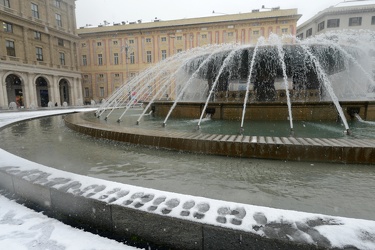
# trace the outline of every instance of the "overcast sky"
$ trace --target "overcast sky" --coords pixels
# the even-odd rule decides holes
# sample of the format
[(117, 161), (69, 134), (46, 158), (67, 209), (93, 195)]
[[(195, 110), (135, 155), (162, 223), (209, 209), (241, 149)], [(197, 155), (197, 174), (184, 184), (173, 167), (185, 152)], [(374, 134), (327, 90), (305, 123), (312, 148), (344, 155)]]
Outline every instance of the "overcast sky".
[(303, 15), (298, 24), (307, 20), (322, 10), (343, 1), (344, 0), (316, 0), (312, 1), (308, 0), (262, 0), (258, 1), (254, 0), (189, 0), (185, 1), (181, 0), (139, 0), (135, 1), (125, 0), (76, 0), (76, 10), (77, 26), (80, 27), (90, 24), (94, 26), (104, 23), (104, 20), (110, 23), (118, 23), (124, 21), (133, 22), (141, 19), (144, 22), (149, 22), (157, 18), (163, 20), (169, 20), (218, 15), (211, 12), (231, 14), (250, 12), (254, 9), (261, 9), (263, 4), (266, 8), (279, 7), (282, 9), (298, 8), (298, 13)]

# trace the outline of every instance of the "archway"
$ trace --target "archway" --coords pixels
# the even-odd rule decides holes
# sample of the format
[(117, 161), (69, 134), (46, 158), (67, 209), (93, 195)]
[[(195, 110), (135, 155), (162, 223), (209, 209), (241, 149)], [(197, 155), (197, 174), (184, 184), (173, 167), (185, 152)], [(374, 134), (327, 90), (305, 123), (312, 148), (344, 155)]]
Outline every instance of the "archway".
[(7, 94), (8, 100), (9, 103), (14, 102), (16, 103), (18, 108), (20, 108), (24, 107), (24, 90), (23, 85), (21, 80), (18, 76), (14, 74), (11, 74), (7, 76), (5, 81), (6, 83)]
[(60, 95), (61, 104), (62, 106), (65, 101), (69, 106), (70, 104), (69, 86), (67, 79), (66, 81), (66, 79), (62, 79), (61, 81), (60, 79), (59, 85)]
[(43, 107), (48, 107), (49, 98), (48, 85), (47, 80), (43, 77), (38, 77), (36, 80), (35, 85), (36, 83), (36, 90), (37, 94), (38, 106)]

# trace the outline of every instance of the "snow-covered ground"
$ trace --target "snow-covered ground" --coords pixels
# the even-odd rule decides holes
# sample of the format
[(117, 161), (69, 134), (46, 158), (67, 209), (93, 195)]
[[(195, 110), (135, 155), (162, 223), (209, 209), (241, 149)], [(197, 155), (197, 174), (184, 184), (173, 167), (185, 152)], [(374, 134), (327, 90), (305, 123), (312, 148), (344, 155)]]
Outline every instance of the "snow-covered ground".
[[(49, 218), (41, 213), (38, 213), (0, 195), (0, 249), (15, 249), (20, 250), (24, 249), (47, 250), (47, 249), (54, 250), (80, 250), (87, 249), (94, 250), (109, 249), (124, 250), (137, 249), (118, 242), (68, 226), (54, 219)], [(68, 110), (56, 110), (54, 111), (12, 112), (4, 112), (0, 113), (0, 127), (19, 120), (52, 114), (66, 113)], [(0, 159), (9, 156), (8, 153), (0, 149)]]
[[(57, 179), (65, 179), (65, 183), (55, 183), (53, 188), (65, 188), (69, 192), (95, 199), (103, 199), (114, 204), (153, 213), (201, 223), (249, 232), (271, 238), (286, 239), (301, 243), (316, 244), (320, 246), (342, 248), (351, 246), (360, 249), (375, 249), (375, 221), (330, 216), (242, 204), (167, 192), (111, 182), (78, 175), (54, 169), (20, 158), (0, 149), (0, 168), (9, 167), (12, 171), (31, 170), (36, 169), (42, 173), (49, 173), (43, 182), (53, 183)], [(5, 198), (0, 196), (0, 249), (132, 249), (119, 243), (69, 227), (59, 222), (32, 211)], [(0, 127), (19, 120), (54, 114), (60, 114), (76, 110), (44, 110), (46, 111), (0, 112)], [(72, 191), (69, 185), (69, 181), (80, 182), (80, 186)]]

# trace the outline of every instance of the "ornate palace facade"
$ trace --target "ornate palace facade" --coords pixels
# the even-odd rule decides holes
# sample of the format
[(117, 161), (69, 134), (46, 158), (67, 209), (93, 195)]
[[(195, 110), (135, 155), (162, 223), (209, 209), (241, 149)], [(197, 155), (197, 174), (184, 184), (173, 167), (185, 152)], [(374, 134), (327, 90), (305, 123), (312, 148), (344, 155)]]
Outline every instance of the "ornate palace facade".
[(81, 76), (77, 59), (77, 46), (79, 39), (76, 32), (75, 13), (75, 0), (0, 0), (0, 22), (3, 26), (0, 30), (0, 108), (7, 108), (12, 103), (20, 108), (27, 108), (68, 105), (78, 105), (83, 103), (82, 95)]
[(85, 103), (90, 103), (92, 99), (97, 102), (107, 98), (117, 88), (128, 79), (135, 76), (141, 71), (166, 58), (180, 52), (196, 47), (210, 44), (233, 43), (247, 44), (251, 43), (255, 44), (260, 36), (268, 37), (272, 32), (279, 35), (288, 34), (296, 35), (296, 21), (302, 16), (297, 13), (297, 9), (282, 10), (278, 8), (267, 11), (261, 11), (255, 10), (249, 13), (227, 15), (166, 21), (157, 20), (147, 23), (138, 22), (128, 23), (118, 23), (108, 26), (101, 26), (92, 28), (82, 27), (77, 32), (81, 39), (79, 46), (79, 62), (82, 73), (83, 98)]

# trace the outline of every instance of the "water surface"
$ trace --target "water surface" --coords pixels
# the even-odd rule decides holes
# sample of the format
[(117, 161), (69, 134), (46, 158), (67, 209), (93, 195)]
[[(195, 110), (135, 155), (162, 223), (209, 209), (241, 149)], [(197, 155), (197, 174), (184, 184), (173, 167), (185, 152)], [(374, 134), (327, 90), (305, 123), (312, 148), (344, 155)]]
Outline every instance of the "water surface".
[(290, 162), (267, 160), (235, 158), (186, 153), (156, 149), (105, 140), (99, 140), (78, 133), (69, 129), (64, 125), (63, 116), (53, 116), (19, 123), (1, 130), (0, 134), (1, 148), (27, 159), (62, 170), (112, 181), (169, 191), (249, 204), (341, 216), (375, 220), (375, 214), (372, 210), (375, 206), (375, 168), (371, 165), (357, 165), (302, 162)]

